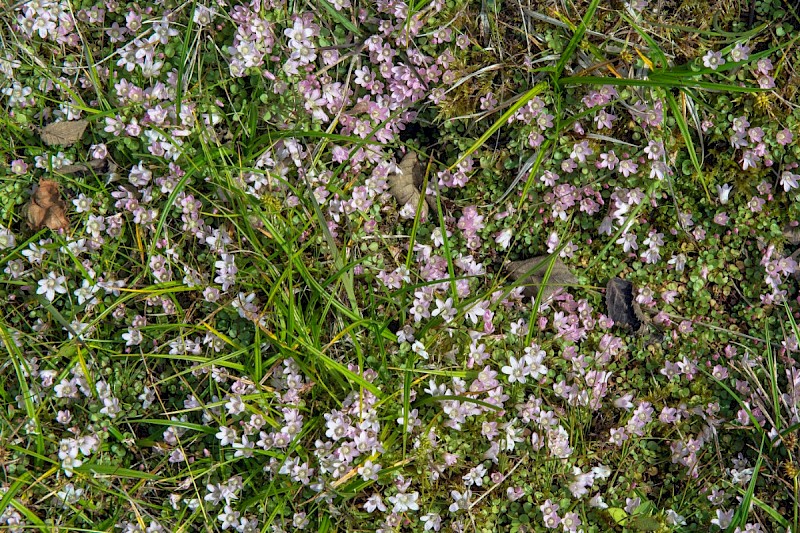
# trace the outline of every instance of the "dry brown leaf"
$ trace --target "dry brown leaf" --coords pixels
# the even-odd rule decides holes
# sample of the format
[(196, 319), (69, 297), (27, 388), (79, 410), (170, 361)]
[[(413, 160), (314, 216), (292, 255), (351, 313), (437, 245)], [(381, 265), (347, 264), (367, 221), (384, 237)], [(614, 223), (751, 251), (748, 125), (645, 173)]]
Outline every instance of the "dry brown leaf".
[(800, 227), (794, 227), (788, 224), (784, 228), (783, 232), (783, 236), (786, 238), (788, 243), (794, 246), (800, 244)]
[[(423, 180), (423, 175), (422, 168), (415, 152), (409, 151), (400, 162), (398, 166), (399, 172), (395, 174), (390, 174), (388, 180), (391, 193), (401, 206), (411, 205), (415, 213), (420, 201), (421, 194), (419, 188), (422, 184)], [(427, 219), (428, 207), (427, 203), (423, 201), (420, 216), (422, 220)]]
[(608, 316), (613, 320), (615, 324), (635, 333), (641, 333), (645, 325), (648, 321), (642, 312), (638, 304), (634, 298), (634, 286), (632, 282), (616, 277), (609, 280), (606, 289), (605, 299), (607, 308)]
[(33, 229), (37, 230), (45, 226), (53, 230), (67, 229), (69, 224), (66, 214), (66, 203), (61, 199), (58, 183), (48, 180), (41, 180), (33, 195), (27, 207), (27, 217), (29, 226)]
[(63, 175), (81, 173), (92, 171), (97, 172), (107, 166), (107, 160), (103, 159), (101, 160), (90, 160), (85, 163), (79, 163), (63, 166), (55, 170), (56, 173)]
[(361, 101), (354, 105), (350, 110), (346, 111), (346, 114), (351, 115), (356, 115), (368, 112), (369, 110), (369, 103), (365, 101)]
[(39, 130), (39, 134), (44, 143), (49, 146), (56, 145), (68, 146), (73, 144), (81, 138), (88, 124), (87, 120), (77, 120), (75, 121), (65, 121), (52, 123)]
[[(508, 264), (507, 269), (510, 278), (515, 281), (522, 279), (522, 283), (525, 287), (522, 293), (528, 297), (536, 297), (548, 268), (551, 256), (547, 255), (542, 255), (525, 260), (515, 261)], [(557, 289), (561, 287), (578, 284), (578, 280), (560, 258), (556, 258), (549, 278), (542, 294), (542, 301), (546, 300)], [(526, 276), (526, 274), (535, 268), (533, 272)]]

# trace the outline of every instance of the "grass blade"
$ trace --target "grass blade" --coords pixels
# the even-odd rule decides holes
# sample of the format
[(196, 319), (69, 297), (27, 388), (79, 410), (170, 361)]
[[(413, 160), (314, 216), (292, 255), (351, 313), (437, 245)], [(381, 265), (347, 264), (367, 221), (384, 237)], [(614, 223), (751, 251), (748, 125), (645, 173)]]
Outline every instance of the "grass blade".
[(586, 31), (588, 21), (592, 19), (599, 4), (599, 0), (592, 0), (579, 26), (578, 26), (556, 65), (555, 71), (552, 77), (554, 81), (558, 81), (567, 63), (572, 57), (572, 55), (582, 39)]

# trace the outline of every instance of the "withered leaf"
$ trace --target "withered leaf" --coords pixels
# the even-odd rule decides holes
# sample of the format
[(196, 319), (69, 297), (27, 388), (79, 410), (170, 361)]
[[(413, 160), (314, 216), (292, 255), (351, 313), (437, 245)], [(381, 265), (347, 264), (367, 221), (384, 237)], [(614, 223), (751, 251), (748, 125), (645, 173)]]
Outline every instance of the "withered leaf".
[(356, 115), (368, 112), (370, 103), (364, 101), (356, 103), (349, 111), (345, 112), (350, 115)]
[[(420, 190), (423, 180), (423, 171), (415, 152), (409, 151), (400, 162), (398, 166), (399, 172), (390, 175), (388, 179), (391, 193), (401, 206), (411, 205), (415, 213), (420, 201), (421, 194)], [(423, 220), (427, 218), (428, 210), (428, 206), (426, 202), (422, 203), (420, 216)]]
[(783, 235), (786, 239), (789, 244), (795, 246), (800, 244), (800, 226), (796, 227), (791, 227), (793, 226), (787, 224), (783, 230)]
[(616, 277), (609, 280), (606, 289), (606, 294), (605, 298), (608, 315), (616, 324), (637, 334), (643, 332), (646, 320), (638, 304), (634, 298), (634, 286), (632, 282)]
[(68, 146), (73, 144), (81, 138), (88, 124), (87, 120), (77, 120), (75, 121), (65, 121), (52, 123), (39, 130), (39, 134), (44, 143), (49, 146), (56, 145)]
[(27, 217), (29, 226), (33, 229), (37, 230), (45, 226), (53, 230), (67, 229), (69, 224), (66, 214), (66, 203), (61, 199), (58, 183), (48, 180), (41, 180), (38, 186), (34, 192), (27, 207)]
[[(551, 255), (542, 255), (525, 260), (511, 262), (506, 267), (510, 278), (515, 281), (522, 279), (522, 283), (525, 287), (522, 293), (528, 297), (536, 297), (549, 266)], [(556, 258), (549, 278), (542, 294), (542, 301), (546, 300), (560, 287), (578, 284), (578, 280), (560, 258)], [(534, 271), (528, 274), (533, 269)]]
[(90, 160), (85, 163), (77, 163), (60, 167), (54, 171), (60, 174), (65, 175), (70, 174), (84, 173), (90, 171), (99, 172), (106, 168), (108, 164), (108, 160), (102, 159), (100, 160)]

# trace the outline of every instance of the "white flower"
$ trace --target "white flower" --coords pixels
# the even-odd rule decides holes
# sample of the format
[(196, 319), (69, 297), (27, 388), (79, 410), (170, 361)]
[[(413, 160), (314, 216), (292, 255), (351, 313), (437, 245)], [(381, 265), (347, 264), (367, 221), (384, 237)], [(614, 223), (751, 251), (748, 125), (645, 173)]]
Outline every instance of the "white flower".
[(233, 442), (233, 448), (237, 450), (234, 454), (234, 457), (240, 457), (249, 458), (253, 457), (254, 443), (250, 442), (249, 441), (246, 435), (243, 435), (241, 442)]
[(728, 203), (729, 199), (729, 195), (732, 190), (732, 186), (728, 184), (721, 185), (716, 186), (719, 198), (720, 203), (724, 205)]
[(787, 192), (798, 187), (798, 180), (800, 177), (800, 175), (792, 173), (788, 171), (785, 171), (781, 173), (780, 182), (786, 192)]
[(378, 473), (381, 469), (381, 464), (373, 464), (372, 460), (367, 460), (364, 465), (358, 468), (358, 473), (365, 482), (370, 480), (374, 481), (378, 479)]
[(589, 506), (600, 509), (607, 509), (608, 505), (604, 501), (601, 495), (598, 493), (589, 500)]
[(38, 285), (37, 294), (44, 295), (48, 301), (52, 302), (55, 298), (56, 293), (65, 294), (67, 291), (65, 284), (66, 280), (65, 276), (57, 276), (54, 272), (50, 272), (46, 278), (38, 281)]
[(546, 374), (548, 369), (543, 363), (546, 353), (545, 351), (540, 349), (539, 345), (533, 344), (533, 345), (525, 348), (524, 362), (530, 367), (530, 372), (533, 379), (537, 379)]
[(439, 531), (441, 527), (442, 520), (440, 515), (435, 513), (428, 513), (420, 518), (424, 525), (424, 531)]
[(365, 510), (369, 513), (373, 512), (377, 509), (382, 512), (387, 511), (387, 508), (383, 502), (381, 496), (376, 493), (369, 497), (364, 506)]
[(240, 414), (246, 410), (246, 406), (239, 395), (232, 395), (228, 401), (225, 406), (229, 414), (234, 415)]
[(103, 399), (104, 407), (100, 409), (100, 413), (106, 414), (111, 418), (115, 418), (116, 416), (121, 410), (118, 399), (113, 397), (108, 397)]
[(220, 445), (224, 446), (231, 444), (237, 440), (237, 436), (236, 431), (230, 428), (224, 426), (220, 426), (220, 431), (215, 434), (216, 438), (220, 441)]
[(650, 177), (651, 179), (655, 178), (660, 180), (664, 179), (668, 171), (668, 168), (664, 162), (660, 161), (654, 161), (651, 167)]
[(216, 13), (216, 9), (213, 7), (210, 8), (202, 5), (198, 5), (195, 9), (193, 16), (194, 23), (201, 27), (207, 26), (212, 22), (214, 17)]
[(143, 336), (140, 330), (136, 328), (130, 328), (127, 332), (122, 334), (122, 339), (126, 341), (126, 346), (132, 346), (141, 344), (143, 340)]
[(417, 502), (419, 495), (417, 491), (410, 493), (399, 493), (395, 496), (387, 498), (389, 502), (393, 504), (392, 513), (401, 513), (410, 510), (415, 511), (419, 510), (419, 506)]
[(709, 51), (703, 58), (703, 64), (708, 68), (715, 70), (726, 62), (722, 58), (721, 52), (717, 52)]
[(208, 493), (205, 495), (204, 500), (212, 503), (212, 505), (216, 505), (220, 503), (223, 499), (223, 495), (219, 484), (208, 484), (207, 487)]
[(466, 510), (469, 508), (469, 500), (471, 496), (471, 490), (466, 489), (463, 494), (458, 491), (454, 490), (451, 491), (451, 496), (455, 502), (450, 505), (449, 510), (452, 513), (454, 513), (461, 509)]
[(711, 523), (718, 526), (719, 528), (725, 530), (732, 521), (734, 510), (726, 511), (720, 510), (722, 509), (717, 509), (716, 512), (717, 518), (711, 520)]
[(0, 250), (12, 248), (16, 245), (16, 241), (14, 236), (12, 232), (4, 228), (0, 228)]
[(673, 255), (671, 259), (667, 263), (675, 266), (676, 271), (681, 272), (683, 271), (687, 260), (686, 254), (678, 253), (680, 254)]
[(591, 156), (593, 152), (589, 146), (588, 141), (584, 141), (575, 144), (571, 153), (570, 152), (570, 157), (577, 160), (582, 163), (586, 161), (587, 156)]
[(64, 469), (66, 477), (71, 477), (74, 473), (74, 469), (79, 467), (84, 463), (79, 459), (68, 456), (62, 459), (62, 468)]
[(78, 197), (72, 200), (72, 202), (75, 206), (77, 213), (89, 212), (93, 202), (91, 198), (86, 196), (85, 194), (81, 193)]
[(75, 398), (78, 396), (78, 392), (77, 388), (72, 380), (63, 379), (60, 383), (55, 386), (54, 389), (57, 398)]
[(596, 478), (601, 479), (605, 479), (609, 477), (612, 473), (610, 468), (601, 464), (592, 468), (592, 472)]
[(465, 311), (465, 317), (471, 321), (473, 325), (478, 324), (483, 318), (485, 313), (488, 308), (488, 302), (483, 300), (478, 301)]
[(235, 527), (240, 516), (240, 512), (233, 510), (228, 504), (224, 508), (224, 512), (218, 516), (218, 520), (222, 522), (222, 529), (226, 530), (232, 527)]
[(487, 470), (483, 465), (478, 465), (470, 470), (466, 475), (462, 478), (467, 486), (475, 485), (478, 486), (482, 486), (483, 482), (483, 476), (486, 474)]
[(59, 445), (58, 451), (58, 455), (59, 459), (63, 460), (69, 457), (73, 459), (77, 458), (79, 450), (78, 444), (76, 439), (62, 439)]
[(79, 306), (85, 304), (90, 305), (94, 304), (96, 301), (94, 294), (99, 288), (96, 284), (87, 279), (84, 279), (80, 288), (77, 289), (72, 293), (77, 297)]
[(637, 235), (632, 233), (624, 233), (615, 243), (623, 246), (623, 251), (627, 253), (633, 250), (638, 250)]
[(412, 351), (416, 353), (425, 360), (429, 359), (429, 355), (423, 343), (419, 341), (415, 341), (411, 347)]
[(509, 356), (509, 364), (501, 368), (502, 372), (508, 375), (510, 383), (518, 382), (523, 384), (526, 383), (526, 378), (530, 373), (530, 368), (526, 363), (525, 358), (518, 359), (513, 356)]
[(56, 495), (60, 501), (61, 506), (64, 507), (77, 503), (84, 493), (84, 489), (75, 487), (73, 483), (67, 483), (61, 491), (59, 491)]
[(142, 401), (142, 408), (146, 409), (156, 401), (156, 395), (154, 390), (146, 386), (145, 386), (142, 393), (137, 398)]
[(499, 247), (504, 250), (508, 248), (510, 244), (513, 234), (512, 230), (507, 228), (498, 233), (495, 237), (495, 240)]
[(687, 524), (685, 517), (679, 514), (675, 511), (671, 509), (666, 511), (666, 520), (669, 525), (676, 526), (682, 526)]
[(446, 301), (437, 298), (435, 303), (437, 308), (432, 312), (432, 316), (436, 316), (441, 315), (445, 322), (447, 323), (451, 322), (456, 315), (457, 314), (457, 310), (453, 308), (453, 299), (448, 297)]

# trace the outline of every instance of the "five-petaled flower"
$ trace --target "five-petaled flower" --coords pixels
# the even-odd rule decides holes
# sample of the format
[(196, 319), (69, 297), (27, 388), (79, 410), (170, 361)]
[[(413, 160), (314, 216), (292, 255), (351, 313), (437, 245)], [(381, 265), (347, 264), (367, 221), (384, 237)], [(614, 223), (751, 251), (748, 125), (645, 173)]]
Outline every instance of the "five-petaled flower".
[(708, 68), (715, 70), (720, 66), (724, 64), (721, 52), (709, 51), (703, 58), (703, 64)]
[(58, 275), (51, 271), (46, 277), (38, 281), (38, 285), (37, 294), (44, 295), (47, 300), (51, 302), (55, 299), (56, 293), (60, 294), (64, 294), (67, 292), (66, 283), (66, 277), (62, 275)]

